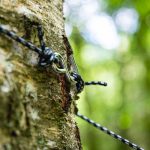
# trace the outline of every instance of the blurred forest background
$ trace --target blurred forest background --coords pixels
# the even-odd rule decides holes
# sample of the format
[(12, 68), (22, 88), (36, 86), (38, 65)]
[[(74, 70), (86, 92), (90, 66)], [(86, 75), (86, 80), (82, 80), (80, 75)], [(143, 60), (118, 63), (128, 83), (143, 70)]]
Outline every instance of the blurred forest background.
[[(84, 91), (80, 95), (80, 100), (78, 100), (78, 104), (79, 112), (85, 115), (106, 127), (128, 139), (146, 149), (149, 149), (150, 137), (150, 2), (147, 0), (99, 0), (66, 0), (64, 6), (66, 21), (66, 32), (74, 51), (74, 57), (80, 73), (85, 81), (98, 80), (108, 82), (108, 87), (96, 86), (85, 87)], [(77, 118), (77, 121), (79, 126), (84, 150), (126, 150), (130, 149), (129, 147), (99, 131), (87, 123)]]

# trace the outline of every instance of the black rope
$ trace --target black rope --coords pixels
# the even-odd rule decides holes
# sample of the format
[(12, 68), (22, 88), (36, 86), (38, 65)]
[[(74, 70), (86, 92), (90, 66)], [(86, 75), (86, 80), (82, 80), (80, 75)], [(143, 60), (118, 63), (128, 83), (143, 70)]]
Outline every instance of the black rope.
[(34, 51), (40, 55), (42, 54), (42, 49), (41, 49), (37, 47), (33, 44), (32, 43), (25, 40), (24, 38), (20, 37), (13, 32), (8, 30), (4, 28), (0, 25), (0, 32), (6, 35), (12, 39), (18, 42), (28, 48), (32, 50), (33, 51)]
[(41, 47), (41, 48), (44, 52), (46, 45), (44, 41), (44, 40), (43, 36), (44, 38), (44, 33), (42, 29), (42, 27), (43, 26), (39, 25), (37, 27), (38, 32), (38, 36)]
[(45, 47), (45, 43), (43, 37), (44, 33), (43, 33), (41, 25), (37, 26), (39, 40), (40, 42), (41, 48), (39, 48), (32, 43), (28, 41), (27, 42), (24, 38), (20, 37), (13, 32), (6, 29), (0, 25), (0, 33), (2, 33), (7, 36), (21, 44), (26, 47), (35, 52), (39, 54), (40, 58), (39, 61), (39, 65), (42, 66), (46, 66), (57, 60), (58, 61), (59, 61), (57, 57), (58, 54), (53, 52), (49, 47)]
[[(39, 62), (41, 66), (46, 66), (49, 64), (51, 64), (56, 61), (56, 64), (60, 64), (58, 65), (60, 66), (54, 65), (54, 70), (55, 68), (58, 72), (59, 73), (63, 73), (67, 74), (67, 69), (65, 70), (61, 55), (58, 53), (54, 53), (48, 46), (47, 48), (43, 38), (44, 32), (42, 31), (42, 27), (41, 25), (37, 26), (39, 40), (40, 42), (41, 48), (36, 47), (35, 45), (30, 42), (26, 41), (24, 38), (20, 37), (13, 32), (8, 30), (4, 28), (0, 25), (0, 32), (23, 45), (33, 51), (34, 51), (39, 54), (40, 58)], [(87, 122), (91, 124), (95, 127), (109, 135), (113, 137), (127, 145), (137, 150), (143, 150), (145, 149), (141, 148), (135, 144), (130, 142), (129, 140), (125, 139), (119, 135), (118, 135), (97, 123), (96, 123), (85, 116), (82, 115), (78, 113), (76, 115)], [(83, 90), (85, 85), (98, 85), (107, 86), (107, 83), (98, 81), (98, 82), (93, 81), (89, 82), (84, 82), (80, 75), (74, 72), (71, 72), (69, 75), (72, 80), (76, 82), (77, 93), (79, 93)]]
[(95, 127), (107, 134), (116, 139), (127, 145), (132, 148), (136, 150), (144, 150), (144, 149), (135, 144), (124, 138), (119, 135), (118, 135), (112, 131), (111, 131), (105, 127), (104, 127), (101, 125), (97, 123), (83, 115), (79, 113), (78, 113), (75, 115), (82, 119), (91, 124)]
[(89, 81), (91, 82), (86, 82), (83, 84), (88, 85), (98, 85), (107, 86), (107, 83), (106, 82), (96, 81), (98, 82), (94, 81)]

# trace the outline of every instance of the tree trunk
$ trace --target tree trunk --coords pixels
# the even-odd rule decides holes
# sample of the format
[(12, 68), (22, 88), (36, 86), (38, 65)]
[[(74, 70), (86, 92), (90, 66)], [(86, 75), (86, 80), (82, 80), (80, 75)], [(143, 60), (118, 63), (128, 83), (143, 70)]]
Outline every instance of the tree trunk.
[[(75, 107), (72, 102), (72, 98), (70, 92), (70, 88), (66, 82), (65, 77), (62, 75), (57, 74), (48, 69), (43, 68), (38, 66), (38, 55), (11, 39), (0, 33), (0, 150), (22, 150), (45, 149), (43, 150), (51, 149), (60, 150), (77, 150), (81, 149), (80, 137), (79, 136), (78, 129), (74, 120), (74, 109)], [(52, 1), (46, 0), (34, 0), (30, 1), (26, 0), (0, 0), (0, 24), (5, 26), (8, 29), (16, 32), (16, 34), (22, 37), (38, 46), (39, 46), (39, 42), (37, 36), (36, 24), (41, 24), (45, 33), (44, 35), (46, 43), (52, 50), (61, 54), (65, 59), (65, 63), (70, 64), (68, 57), (69, 57), (70, 53), (66, 47), (64, 41), (65, 32), (64, 31), (63, 6), (63, 0), (57, 0)]]

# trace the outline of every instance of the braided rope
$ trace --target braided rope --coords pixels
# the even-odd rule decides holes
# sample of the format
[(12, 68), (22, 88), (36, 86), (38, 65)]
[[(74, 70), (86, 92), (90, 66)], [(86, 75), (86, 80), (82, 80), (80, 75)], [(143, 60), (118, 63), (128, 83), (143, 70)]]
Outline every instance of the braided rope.
[[(18, 42), (28, 48), (36, 52), (40, 55), (43, 55), (43, 50), (45, 50), (45, 43), (43, 39), (43, 34), (44, 34), (41, 29), (41, 26), (38, 27), (39, 32), (38, 34), (41, 46), (41, 48), (36, 47), (35, 45), (30, 42), (26, 41), (25, 39), (18, 36), (13, 32), (8, 30), (4, 28), (0, 25), (0, 33), (2, 33), (6, 35), (12, 39)], [(135, 144), (130, 142), (129, 140), (125, 139), (119, 135), (118, 135), (97, 123), (96, 123), (92, 120), (91, 120), (85, 116), (82, 115), (78, 113), (76, 115), (87, 122), (91, 124), (95, 127), (109, 135), (117, 139), (118, 140), (119, 140), (130, 147), (134, 148), (132, 149), (140, 150), (144, 150), (144, 149), (139, 147), (139, 146)], [(107, 84), (106, 82), (102, 82), (98, 81), (98, 82), (93, 81), (89, 82), (84, 82), (84, 84), (83, 86), (82, 81), (83, 83), (82, 78), (80, 80), (80, 76), (77, 74), (76, 73), (74, 77), (73, 75), (75, 81), (77, 81), (78, 85), (77, 83), (78, 92), (81, 92), (83, 90), (84, 85), (94, 85), (100, 85), (107, 86)], [(49, 56), (54, 52), (50, 51), (49, 54)], [(48, 51), (50, 50), (49, 48)]]
[[(43, 38), (44, 32), (42, 30), (42, 26), (40, 25), (37, 27), (39, 40), (41, 45), (41, 48), (36, 47), (33, 43), (26, 41), (24, 38), (20, 37), (13, 32), (6, 29), (0, 25), (0, 33), (2, 33), (7, 36), (23, 45), (33, 51), (39, 54), (40, 58), (39, 61), (39, 65), (44, 66), (51, 64), (54, 71), (58, 72), (59, 73), (66, 73), (66, 69), (63, 68), (62, 59), (60, 58), (62, 58), (60, 54), (58, 53), (54, 53), (49, 47), (45, 47), (45, 43)], [(54, 62), (57, 59), (58, 64)], [(61, 68), (60, 66), (61, 64)]]
[(91, 82), (86, 82), (83, 84), (88, 85), (98, 85), (107, 86), (107, 83), (106, 82), (96, 81), (98, 82), (94, 81), (89, 81)]
[(13, 32), (8, 30), (4, 28), (0, 25), (0, 33), (2, 33), (6, 35), (12, 39), (20, 43), (26, 47), (36, 52), (41, 55), (42, 54), (42, 50), (41, 49), (37, 47), (33, 44), (32, 43), (27, 41), (23, 38), (20, 37)]
[(83, 115), (82, 115), (79, 113), (78, 113), (75, 115), (82, 119), (91, 124), (95, 127), (109, 135), (114, 138), (118, 140), (132, 148), (136, 150), (144, 150), (144, 149), (135, 144), (124, 138), (119, 135), (116, 134), (112, 131), (111, 131), (105, 127), (104, 127), (101, 125), (97, 123)]
[(44, 40), (43, 36), (44, 38), (44, 33), (42, 27), (42, 25), (38, 25), (37, 28), (38, 32), (38, 36), (41, 47), (42, 50), (44, 51), (46, 47), (46, 45), (44, 41)]

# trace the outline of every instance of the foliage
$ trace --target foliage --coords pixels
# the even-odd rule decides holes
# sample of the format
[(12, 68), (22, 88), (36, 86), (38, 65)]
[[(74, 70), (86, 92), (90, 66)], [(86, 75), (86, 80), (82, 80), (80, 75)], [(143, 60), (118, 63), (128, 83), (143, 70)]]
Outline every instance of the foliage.
[[(80, 100), (78, 102), (79, 111), (83, 114), (107, 127), (115, 132), (147, 149), (149, 148), (150, 130), (150, 112), (149, 108), (150, 104), (150, 30), (150, 8), (149, 1), (145, 0), (141, 1), (119, 0), (94, 0), (96, 1), (87, 0), (83, 3), (79, 1), (72, 4), (68, 0), (65, 5), (66, 5), (68, 13), (66, 13), (67, 20), (66, 23), (70, 30), (70, 41), (75, 53), (75, 59), (80, 73), (86, 81), (95, 80), (108, 81), (108, 87), (99, 87), (95, 86), (91, 87), (86, 87), (80, 96)], [(93, 12), (98, 16), (103, 15), (110, 18), (114, 24), (119, 41), (117, 46), (107, 47), (108, 45), (96, 41), (91, 39), (90, 30), (86, 30), (89, 23), (93, 18), (93, 16), (85, 16), (83, 17), (86, 6), (92, 5), (96, 3), (97, 12)], [(104, 150), (109, 149), (120, 150), (120, 149), (124, 150), (128, 149), (128, 147), (100, 132), (81, 120), (77, 119), (80, 129), (83, 146), (84, 150), (97, 150), (101, 149)], [(130, 16), (126, 17), (124, 21), (124, 27), (121, 23), (123, 22), (117, 22), (117, 17), (119, 13), (124, 11), (125, 14), (132, 12), (133, 17), (129, 20), (128, 20)], [(101, 29), (101, 25), (98, 30), (105, 30), (105, 26)], [(87, 8), (87, 13), (92, 10)], [(101, 37), (103, 38), (106, 36), (102, 34)], [(129, 26), (129, 22), (133, 22)], [(91, 27), (96, 28), (96, 25)], [(109, 37), (106, 42), (109, 42)]]

